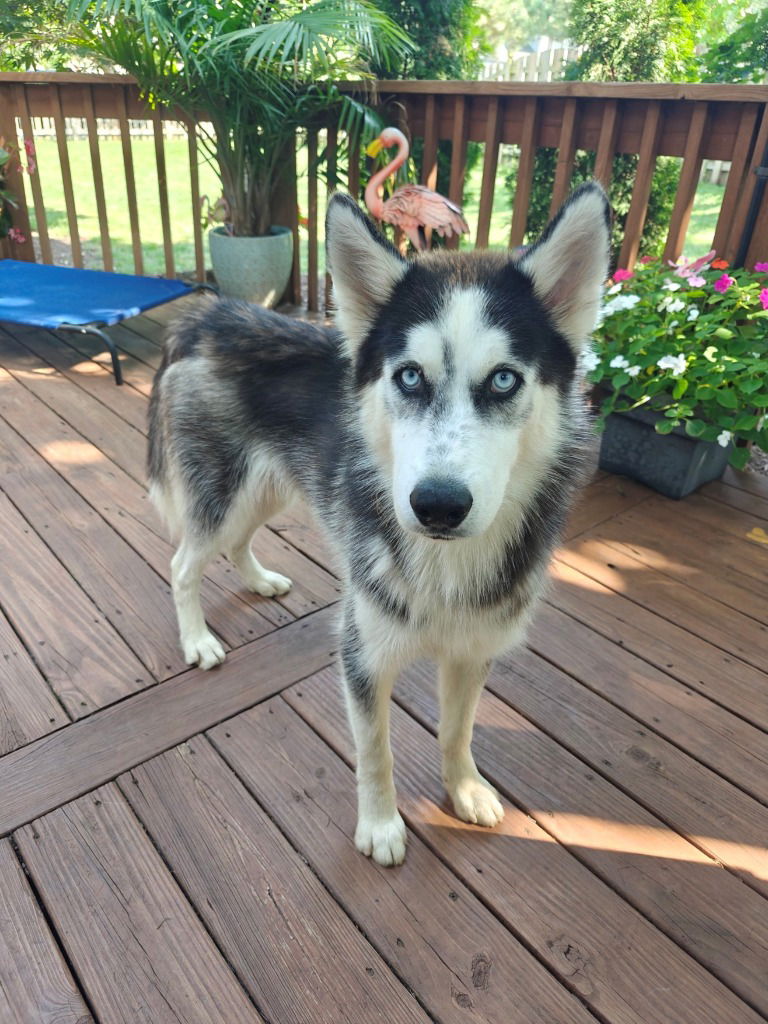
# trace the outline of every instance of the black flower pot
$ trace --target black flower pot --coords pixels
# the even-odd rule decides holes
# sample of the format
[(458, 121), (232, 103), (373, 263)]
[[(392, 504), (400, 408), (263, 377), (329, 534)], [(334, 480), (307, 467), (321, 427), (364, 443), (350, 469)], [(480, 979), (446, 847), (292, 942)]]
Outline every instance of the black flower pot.
[(689, 437), (681, 427), (666, 435), (658, 434), (653, 427), (662, 416), (649, 410), (637, 409), (626, 412), (613, 413), (607, 417), (600, 447), (599, 467), (605, 471), (630, 477), (671, 498), (680, 499), (696, 490), (705, 483), (720, 477), (728, 464), (732, 445), (724, 447), (715, 442), (709, 442)]

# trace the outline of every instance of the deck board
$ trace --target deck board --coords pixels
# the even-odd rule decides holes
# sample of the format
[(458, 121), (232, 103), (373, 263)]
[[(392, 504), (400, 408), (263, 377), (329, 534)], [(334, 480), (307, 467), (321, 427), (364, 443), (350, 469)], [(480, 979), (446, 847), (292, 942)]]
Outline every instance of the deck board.
[(745, 1024), (768, 1019), (768, 848), (768, 616), (768, 485), (763, 477), (733, 472), (682, 502), (670, 502), (629, 481), (597, 472), (575, 509), (551, 570), (553, 583), (523, 651), (496, 664), (479, 708), (475, 747), (479, 765), (498, 788), (508, 810), (496, 831), (463, 825), (451, 814), (439, 779), (433, 670), (417, 665), (397, 686), (392, 728), (400, 801), (410, 834), (406, 865), (384, 870), (355, 853), (352, 753), (335, 667), (338, 564), (307, 508), (298, 504), (277, 514), (254, 542), (259, 559), (294, 578), (294, 590), (279, 601), (248, 594), (224, 557), (212, 563), (202, 589), (206, 616), (230, 650), (224, 666), (210, 673), (184, 667), (177, 649), (168, 575), (172, 547), (145, 491), (146, 404), (168, 322), (201, 299), (194, 297), (147, 312), (115, 329), (127, 384), (115, 389), (108, 356), (97, 339), (0, 324), (0, 837), (0, 1006), (0, 1018), (23, 1022), (206, 1021), (326, 1024), (432, 1020), (455, 1024)]

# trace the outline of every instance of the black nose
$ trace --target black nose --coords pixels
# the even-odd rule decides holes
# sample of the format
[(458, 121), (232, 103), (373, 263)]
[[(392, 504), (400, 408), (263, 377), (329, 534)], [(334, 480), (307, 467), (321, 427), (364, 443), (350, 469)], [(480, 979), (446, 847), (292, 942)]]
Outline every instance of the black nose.
[(410, 496), (410, 504), (420, 523), (435, 530), (454, 529), (464, 520), (469, 512), (473, 502), (472, 496), (468, 489), (461, 484), (449, 479), (427, 479), (416, 486)]

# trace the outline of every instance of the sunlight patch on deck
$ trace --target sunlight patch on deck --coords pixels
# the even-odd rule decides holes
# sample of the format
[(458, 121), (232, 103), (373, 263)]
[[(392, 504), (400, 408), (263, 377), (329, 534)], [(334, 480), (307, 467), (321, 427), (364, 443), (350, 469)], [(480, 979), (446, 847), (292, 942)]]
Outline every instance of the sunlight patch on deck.
[(40, 447), (41, 455), (53, 464), (79, 464), (100, 462), (105, 461), (106, 457), (102, 452), (90, 443), (73, 440), (52, 441)]

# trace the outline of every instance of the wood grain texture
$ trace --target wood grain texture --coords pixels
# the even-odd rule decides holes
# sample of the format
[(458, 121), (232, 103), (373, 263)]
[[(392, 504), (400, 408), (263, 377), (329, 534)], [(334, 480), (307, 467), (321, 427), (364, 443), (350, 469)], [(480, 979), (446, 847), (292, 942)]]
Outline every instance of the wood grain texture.
[(599, 139), (596, 154), (594, 177), (602, 184), (606, 191), (610, 189), (619, 123), (619, 109), (617, 100), (609, 100), (603, 105)]
[(155, 107), (151, 110), (157, 179), (157, 183), (160, 205), (160, 218), (161, 222), (166, 276), (172, 279), (175, 275), (175, 269), (168, 196), (168, 185), (164, 145), (163, 128), (159, 108)]
[(421, 172), (421, 183), (434, 191), (437, 186), (437, 156), (439, 125), (439, 101), (433, 94), (426, 97), (424, 128), (424, 139), (423, 156)]
[[(766, 1013), (768, 994), (764, 984), (764, 950), (768, 929), (764, 898), (751, 890), (657, 818), (494, 695), (505, 686), (506, 670), (501, 664), (492, 669), (488, 692), (481, 699), (474, 748), (481, 769), (494, 784), (658, 927), (747, 1002)], [(437, 704), (427, 671), (420, 665), (398, 687), (398, 702), (434, 733), (437, 726)], [(498, 737), (509, 736), (509, 742), (501, 744)]]
[(105, 271), (113, 271), (113, 263), (111, 243), (108, 221), (107, 205), (105, 196), (98, 135), (98, 127), (96, 118), (92, 92), (90, 88), (86, 88), (84, 95), (86, 112), (85, 116), (88, 133), (89, 146), (99, 227), (103, 266)]
[(566, 100), (561, 124), (554, 183), (549, 214), (550, 218), (554, 217), (567, 196), (570, 188), (570, 183), (573, 171), (576, 144), (575, 142), (578, 112), (577, 101), (572, 97)]
[(645, 221), (658, 151), (658, 139), (662, 124), (662, 108), (660, 102), (652, 101), (647, 105), (639, 150), (639, 157), (630, 205), (625, 224), (625, 235), (619, 258), (619, 265), (624, 268), (633, 267), (636, 262)]
[[(29, 175), (30, 185), (34, 202), (36, 226), (40, 248), (40, 252), (43, 264), (53, 264), (53, 258), (47, 222), (47, 215), (40, 182), (40, 178), (38, 174)], [(35, 139), (33, 127), (29, 111), (26, 88), (22, 86), (18, 92), (19, 100), (19, 112), (23, 137), (34, 145)]]
[(248, 1024), (262, 1019), (212, 942), (118, 790), (112, 784), (55, 811), (15, 834), (17, 843), (98, 1017), (119, 1024), (150, 1021), (154, 1024)]
[(3, 839), (0, 843), (0, 1019), (9, 1024), (95, 1024), (83, 998), (46, 923), (9, 841)]
[[(418, 837), (410, 836), (406, 864), (393, 871), (361, 858), (353, 844), (356, 814), (354, 774), (282, 700), (275, 699), (210, 731), (211, 739), (331, 891), (400, 976), (418, 994), (432, 1017), (449, 1024), (543, 1024), (554, 1019), (561, 1024), (593, 1020), (572, 996), (560, 986)], [(336, 680), (328, 680), (335, 690), (324, 699), (338, 703)]]
[(500, 114), (498, 97), (492, 97), (489, 102), (486, 129), (483, 169), (476, 241), (476, 248), (486, 248), (488, 244), (498, 161)]
[(75, 798), (228, 717), (239, 712), (334, 661), (335, 652), (330, 640), (336, 612), (331, 608), (308, 617), (241, 648), (229, 655), (224, 664), (210, 673), (195, 668), (156, 687), (136, 694), (131, 700), (107, 707), (63, 730), (36, 741), (0, 759), (0, 835), (4, 835), (36, 817)]
[(758, 496), (720, 481), (713, 481), (702, 488), (700, 493), (727, 506), (747, 513), (755, 518), (768, 521), (768, 498)]
[(82, 250), (80, 239), (71, 167), (69, 158), (65, 124), (63, 115), (59, 90), (55, 87), (51, 92), (50, 101), (51, 105), (50, 114), (54, 122), (59, 161), (68, 226), (73, 266), (78, 267), (83, 267)]
[(205, 739), (197, 737), (136, 769), (119, 780), (122, 791), (149, 832), (188, 898), (194, 903), (211, 934), (251, 996), (269, 1020), (306, 1024), (358, 1024), (362, 1022), (427, 1021), (415, 1000), (395, 981), (386, 965)]
[(318, 175), (317, 170), (318, 148), (318, 132), (314, 129), (310, 129), (307, 134), (307, 205), (308, 227), (308, 268), (307, 301), (308, 309), (315, 312), (319, 310), (318, 248)]
[(530, 97), (525, 100), (524, 116), (521, 141), (510, 239), (509, 246), (515, 248), (521, 245), (525, 234), (535, 161), (537, 141), (537, 122), (538, 102), (535, 97)]
[(140, 231), (131, 138), (128, 119), (127, 98), (128, 89), (122, 88), (116, 98), (117, 106), (117, 115), (120, 132), (131, 237), (135, 273), (139, 275), (143, 274), (143, 255)]
[[(757, 1023), (757, 1015), (571, 855), (529, 816), (506, 802), (504, 822), (492, 830), (465, 824), (445, 811), (436, 739), (400, 709), (391, 709), (399, 806), (411, 828), (424, 839), (476, 894), (489, 901), (498, 917), (510, 928), (603, 1019), (617, 1022), (674, 1020), (678, 1024), (721, 1024), (725, 1018)], [(329, 672), (285, 691), (286, 700), (349, 762), (353, 753), (341, 702), (328, 699)], [(495, 741), (504, 747), (514, 742), (516, 733), (494, 731)]]
[(701, 172), (703, 149), (709, 111), (707, 102), (699, 102), (694, 105), (691, 114), (691, 119), (681, 171), (669, 224), (663, 259), (669, 261), (677, 261), (682, 254)]

